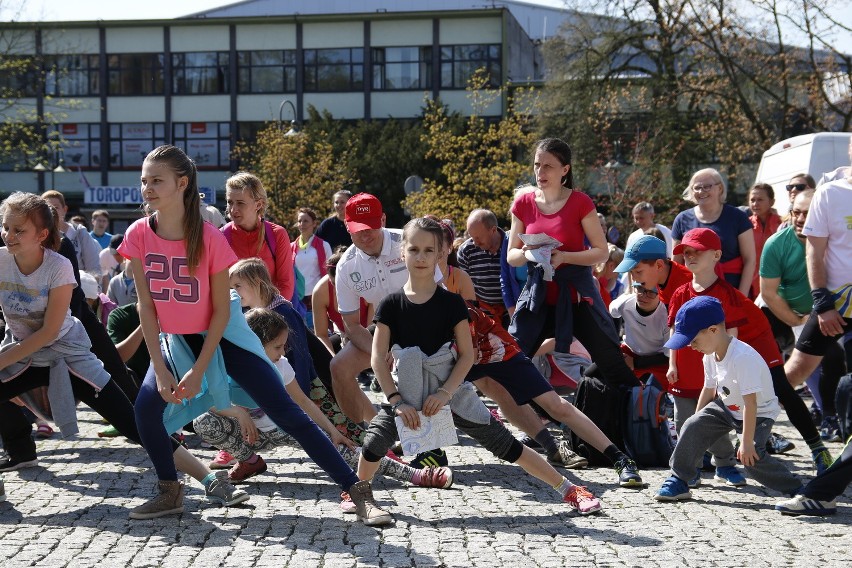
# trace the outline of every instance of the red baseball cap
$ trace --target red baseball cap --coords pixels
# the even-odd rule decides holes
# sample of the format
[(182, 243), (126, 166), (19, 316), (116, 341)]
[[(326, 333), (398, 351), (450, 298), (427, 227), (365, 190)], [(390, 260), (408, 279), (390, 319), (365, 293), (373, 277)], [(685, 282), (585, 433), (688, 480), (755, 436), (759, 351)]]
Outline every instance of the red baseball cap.
[(714, 230), (706, 228), (697, 228), (689, 230), (685, 233), (681, 242), (673, 249), (673, 254), (682, 254), (684, 248), (688, 246), (700, 251), (711, 250), (722, 250), (721, 240)]
[(373, 229), (378, 229), (382, 227), (382, 218), (383, 214), (381, 202), (374, 195), (363, 192), (352, 197), (347, 201), (345, 209), (345, 223), (347, 228), (350, 233), (354, 233), (359, 231)]

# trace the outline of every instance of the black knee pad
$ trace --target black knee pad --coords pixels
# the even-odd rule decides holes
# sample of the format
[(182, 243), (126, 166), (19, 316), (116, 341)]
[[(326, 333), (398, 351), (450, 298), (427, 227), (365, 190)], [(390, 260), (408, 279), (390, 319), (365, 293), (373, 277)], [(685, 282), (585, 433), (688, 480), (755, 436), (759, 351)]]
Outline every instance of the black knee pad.
[(521, 442), (516, 439), (514, 439), (512, 443), (508, 449), (500, 458), (510, 463), (515, 463), (520, 457), (523, 451), (524, 446)]

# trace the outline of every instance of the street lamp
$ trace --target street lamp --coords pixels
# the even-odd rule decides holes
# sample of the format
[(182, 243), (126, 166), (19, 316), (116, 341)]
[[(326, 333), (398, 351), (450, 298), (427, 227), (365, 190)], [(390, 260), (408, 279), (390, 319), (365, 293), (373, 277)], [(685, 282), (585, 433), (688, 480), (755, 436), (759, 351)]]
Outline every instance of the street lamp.
[(279, 128), (283, 131), (283, 115), (285, 106), (289, 106), (293, 115), (293, 119), (290, 123), (290, 129), (283, 135), (288, 136), (293, 136), (299, 134), (298, 126), (296, 118), (297, 118), (297, 112), (293, 103), (289, 99), (284, 99), (279, 106)]
[(57, 162), (57, 165), (52, 169), (47, 167), (40, 162), (39, 162), (33, 167), (33, 171), (37, 172), (39, 174), (43, 174), (49, 170), (51, 173), (51, 189), (55, 189), (55, 174), (60, 173), (66, 173), (68, 170), (64, 168), (64, 158), (60, 155)]

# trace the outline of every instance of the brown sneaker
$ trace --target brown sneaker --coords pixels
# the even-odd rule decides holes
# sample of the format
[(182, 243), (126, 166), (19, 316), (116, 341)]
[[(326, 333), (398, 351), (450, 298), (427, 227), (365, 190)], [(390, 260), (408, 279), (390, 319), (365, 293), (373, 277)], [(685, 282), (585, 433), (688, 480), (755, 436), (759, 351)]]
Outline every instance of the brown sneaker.
[(139, 520), (156, 518), (171, 514), (182, 513), (184, 509), (183, 507), (184, 489), (183, 483), (179, 481), (168, 481), (160, 480), (157, 486), (159, 494), (147, 502), (133, 509), (129, 514), (129, 518)]
[(368, 526), (378, 526), (387, 525), (393, 523), (393, 519), (391, 515), (377, 506), (374, 499), (371, 486), (369, 480), (361, 480), (350, 487), (349, 494), (356, 507), (357, 518), (362, 521)]

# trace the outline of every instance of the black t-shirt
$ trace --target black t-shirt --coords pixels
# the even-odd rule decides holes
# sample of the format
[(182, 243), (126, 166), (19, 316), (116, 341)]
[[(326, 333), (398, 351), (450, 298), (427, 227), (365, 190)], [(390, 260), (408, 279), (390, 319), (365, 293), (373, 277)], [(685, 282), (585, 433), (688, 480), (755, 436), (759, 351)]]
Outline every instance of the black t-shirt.
[(350, 246), (352, 243), (351, 237), (346, 227), (344, 222), (337, 217), (333, 216), (322, 221), (317, 230), (316, 235), (328, 243), (333, 251), (338, 245)]
[(402, 290), (389, 294), (378, 304), (373, 322), (387, 325), (391, 332), (390, 345), (398, 344), (401, 348), (418, 346), (425, 355), (433, 355), (445, 343), (454, 339), (453, 329), (459, 322), (468, 320), (468, 310), (461, 296), (438, 287), (432, 297), (424, 303), (416, 304), (410, 301)]

